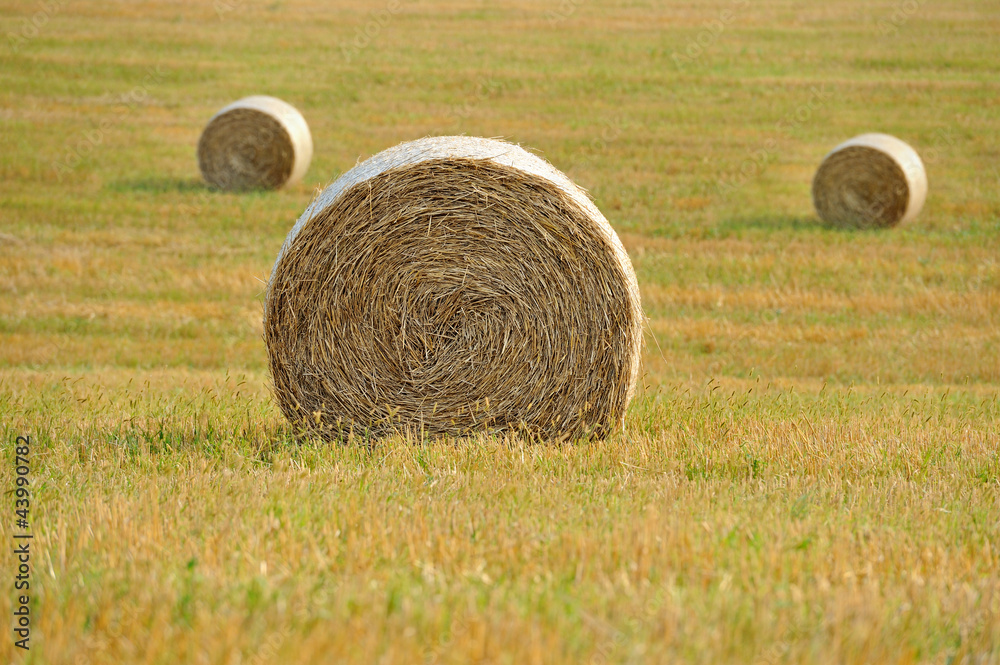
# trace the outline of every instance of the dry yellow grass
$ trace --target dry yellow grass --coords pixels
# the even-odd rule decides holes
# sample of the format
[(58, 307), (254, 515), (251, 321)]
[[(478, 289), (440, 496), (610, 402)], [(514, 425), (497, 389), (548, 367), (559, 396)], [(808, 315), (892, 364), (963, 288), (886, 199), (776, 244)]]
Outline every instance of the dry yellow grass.
[(286, 445), (280, 420), (256, 377), (229, 380), (177, 371), (154, 376), (148, 386), (128, 385), (127, 372), (78, 379), (4, 381), (5, 410), (48, 443), (36, 464), (39, 606), (35, 627), (46, 662), (139, 662), (151, 654), (181, 662), (293, 662), (330, 658), (361, 662), (467, 661), (556, 662), (698, 659), (750, 662), (907, 662), (989, 654), (1000, 638), (1000, 554), (995, 549), (1000, 408), (992, 391), (968, 389), (942, 398), (935, 390), (851, 390), (826, 386), (768, 386), (756, 378), (661, 390), (634, 409), (626, 435), (612, 442), (558, 447), (499, 440), (466, 440), (451, 444), (392, 441), (375, 448)]

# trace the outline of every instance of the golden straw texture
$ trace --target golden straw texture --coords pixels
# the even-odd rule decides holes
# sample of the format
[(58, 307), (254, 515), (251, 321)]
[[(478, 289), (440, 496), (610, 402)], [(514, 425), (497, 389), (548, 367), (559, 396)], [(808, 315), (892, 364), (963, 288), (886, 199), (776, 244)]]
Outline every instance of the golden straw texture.
[(589, 434), (603, 436), (620, 427), (638, 376), (643, 318), (634, 271), (614, 231), (585, 194), (548, 163), (506, 142), (464, 137), (442, 137), (402, 144), (361, 164), (328, 188), (307, 210), (288, 236), (271, 275), (265, 305), (264, 330), (277, 401), (287, 417), (303, 429), (334, 439), (349, 430), (378, 436), (399, 431), (451, 435), (522, 430), (548, 438), (575, 438)]
[(298, 182), (304, 175), (309, 165), (313, 149), (311, 136), (305, 120), (295, 108), (279, 99), (266, 96), (254, 96), (242, 99), (220, 110), (209, 122), (203, 131), (198, 144), (198, 159), (201, 173), (208, 184), (224, 190), (273, 189)]
[(923, 205), (927, 191), (926, 171), (918, 155), (909, 145), (894, 137), (883, 134), (865, 134), (841, 144), (826, 156), (815, 175), (812, 186), (813, 201), (818, 215), (826, 222), (837, 226), (863, 228), (887, 228), (915, 219)]

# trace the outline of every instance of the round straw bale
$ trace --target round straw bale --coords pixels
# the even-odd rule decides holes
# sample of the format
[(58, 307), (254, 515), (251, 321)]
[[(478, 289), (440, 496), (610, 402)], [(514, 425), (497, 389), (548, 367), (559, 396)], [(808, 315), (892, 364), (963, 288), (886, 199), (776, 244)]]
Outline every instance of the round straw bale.
[(927, 192), (927, 178), (923, 163), (914, 149), (906, 143), (890, 135), (873, 133), (858, 136), (838, 146), (825, 157), (813, 179), (812, 194), (815, 208), (821, 219), (835, 226), (863, 228), (885, 228), (914, 220), (924, 204)]
[(209, 185), (226, 190), (273, 189), (298, 182), (304, 176), (312, 157), (313, 147), (308, 125), (297, 109), (282, 100), (268, 96), (250, 96), (237, 101), (223, 108), (213, 116), (201, 134), (198, 145), (198, 160), (202, 175)]
[(349, 431), (375, 436), (401, 432), (447, 435), (518, 430), (551, 439), (604, 436), (621, 426), (639, 374), (643, 316), (635, 274), (619, 238), (584, 191), (544, 160), (506, 142), (469, 137), (436, 137), (400, 144), (356, 166), (323, 191), (298, 220), (280, 250), (268, 284), (264, 312), (264, 333), (276, 398), (284, 414), (298, 427), (334, 439)]

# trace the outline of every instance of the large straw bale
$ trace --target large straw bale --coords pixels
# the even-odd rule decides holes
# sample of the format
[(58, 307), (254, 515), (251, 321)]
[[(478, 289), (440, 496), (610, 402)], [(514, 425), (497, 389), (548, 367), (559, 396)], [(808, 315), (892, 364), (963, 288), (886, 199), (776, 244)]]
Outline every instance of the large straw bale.
[(378, 435), (401, 431), (451, 435), (522, 430), (548, 438), (574, 438), (589, 434), (604, 436), (621, 426), (639, 371), (643, 316), (635, 274), (617, 235), (583, 190), (542, 159), (506, 142), (468, 137), (434, 137), (402, 144), (364, 161), (333, 183), (310, 205), (287, 236), (270, 277), (265, 303), (264, 332), (277, 401), (286, 416), (300, 427), (333, 439), (350, 430)]

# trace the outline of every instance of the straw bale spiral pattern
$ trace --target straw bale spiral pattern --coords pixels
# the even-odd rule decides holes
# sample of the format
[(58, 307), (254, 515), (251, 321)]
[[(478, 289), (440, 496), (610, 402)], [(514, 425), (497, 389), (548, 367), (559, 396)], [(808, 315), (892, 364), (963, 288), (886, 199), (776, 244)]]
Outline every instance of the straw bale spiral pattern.
[(826, 156), (815, 175), (812, 186), (814, 205), (821, 219), (835, 226), (862, 228), (885, 228), (912, 221), (920, 211), (927, 195), (927, 179), (922, 161), (912, 147), (897, 138), (883, 134), (866, 134), (841, 144)]
[(299, 182), (308, 168), (313, 150), (311, 135), (305, 120), (294, 107), (277, 98), (265, 96), (252, 96), (240, 100), (220, 110), (209, 122), (203, 131), (198, 144), (198, 162), (203, 177), (209, 185), (225, 190), (274, 189)]
[(300, 427), (333, 439), (350, 429), (378, 436), (401, 431), (451, 435), (522, 430), (549, 438), (606, 435), (621, 425), (638, 376), (643, 317), (633, 268), (617, 236), (586, 194), (545, 161), (505, 141), (443, 136), (399, 145), (357, 166), (324, 191), (305, 212), (286, 239), (271, 275), (265, 304), (264, 331), (277, 401), (286, 416)]

